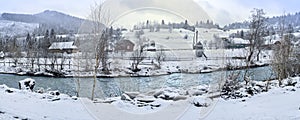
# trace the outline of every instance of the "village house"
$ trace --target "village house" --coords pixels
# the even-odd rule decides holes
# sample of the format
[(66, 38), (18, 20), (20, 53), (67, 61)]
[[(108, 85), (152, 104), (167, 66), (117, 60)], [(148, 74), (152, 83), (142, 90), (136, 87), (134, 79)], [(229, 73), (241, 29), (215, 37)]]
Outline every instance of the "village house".
[(65, 52), (69, 54), (77, 52), (78, 50), (77, 46), (74, 45), (74, 41), (70, 41), (72, 42), (56, 42), (52, 43), (50, 47), (49, 46), (49, 51), (52, 53), (63, 53)]
[(115, 51), (117, 52), (121, 51), (128, 52), (132, 52), (134, 49), (135, 44), (129, 40), (120, 40), (122, 41), (118, 41), (115, 46)]

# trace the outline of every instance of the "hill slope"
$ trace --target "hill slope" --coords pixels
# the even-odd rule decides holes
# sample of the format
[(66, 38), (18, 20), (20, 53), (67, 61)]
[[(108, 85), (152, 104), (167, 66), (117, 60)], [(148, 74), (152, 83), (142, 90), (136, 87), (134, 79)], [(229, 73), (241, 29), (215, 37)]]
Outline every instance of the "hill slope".
[(2, 14), (0, 19), (2, 18), (3, 20), (19, 22), (28, 23), (35, 23), (40, 25), (38, 30), (36, 30), (37, 35), (38, 34), (42, 34), (47, 29), (52, 29), (52, 28), (58, 33), (62, 33), (77, 32), (82, 22), (83, 24), (84, 20), (84, 19), (79, 18), (68, 15), (60, 12), (47, 10), (46, 11), (36, 14), (20, 14), (8, 13), (4, 13)]

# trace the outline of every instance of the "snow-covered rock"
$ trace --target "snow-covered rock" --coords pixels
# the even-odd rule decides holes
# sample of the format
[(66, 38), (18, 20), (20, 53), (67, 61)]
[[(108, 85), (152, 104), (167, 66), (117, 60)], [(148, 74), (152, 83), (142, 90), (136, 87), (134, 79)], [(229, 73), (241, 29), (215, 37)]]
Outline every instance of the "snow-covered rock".
[(19, 81), (19, 89), (23, 89), (22, 90), (26, 89), (26, 90), (30, 89), (32, 91), (35, 85), (35, 80), (30, 78), (26, 78), (26, 79)]
[(55, 91), (49, 91), (48, 93), (54, 96), (59, 96), (60, 94), (61, 93), (57, 90)]
[(121, 96), (121, 100), (132, 101), (132, 100), (128, 95), (123, 93)]
[(193, 97), (192, 105), (193, 104), (195, 105), (193, 106), (200, 107), (208, 107), (210, 105), (211, 99), (201, 96), (195, 96), (197, 97)]
[(175, 96), (173, 99), (173, 101), (186, 100), (187, 98), (187, 96), (177, 95), (179, 96)]
[(137, 97), (140, 93), (138, 92), (127, 92), (123, 93), (130, 97), (130, 99), (133, 99)]

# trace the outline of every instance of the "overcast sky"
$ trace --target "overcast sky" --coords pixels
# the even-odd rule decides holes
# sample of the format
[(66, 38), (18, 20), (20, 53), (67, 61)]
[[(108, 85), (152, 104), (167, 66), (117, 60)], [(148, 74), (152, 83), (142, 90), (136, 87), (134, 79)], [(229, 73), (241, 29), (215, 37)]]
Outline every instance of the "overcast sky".
[[(294, 13), (300, 11), (300, 0), (191, 0), (198, 5), (208, 14), (211, 19), (222, 25), (230, 23), (234, 21), (242, 21), (248, 19), (250, 15), (250, 11), (254, 8), (263, 8), (267, 14), (270, 16), (283, 14), (284, 12), (289, 13), (289, 12)], [(0, 0), (0, 13), (8, 12), (15, 13), (26, 13), (33, 14), (41, 12), (45, 10), (54, 10), (58, 11), (82, 18), (86, 18), (90, 11), (90, 7), (96, 0)], [(116, 0), (121, 4), (129, 8), (136, 8), (140, 6), (145, 4), (149, 5), (162, 4), (167, 9), (171, 7), (176, 8), (184, 7), (186, 10), (191, 8), (182, 5), (182, 3), (178, 4), (174, 3), (173, 0)], [(187, 4), (193, 4), (191, 2)], [(185, 1), (187, 0), (180, 0)], [(197, 12), (193, 13), (196, 14)]]

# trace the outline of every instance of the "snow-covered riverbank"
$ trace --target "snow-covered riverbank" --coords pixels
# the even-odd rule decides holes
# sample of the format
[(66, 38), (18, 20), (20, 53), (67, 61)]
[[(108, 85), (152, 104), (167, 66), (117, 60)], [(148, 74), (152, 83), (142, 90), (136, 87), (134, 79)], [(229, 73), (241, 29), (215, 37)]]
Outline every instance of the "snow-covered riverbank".
[[(217, 62), (215, 60), (209, 61), (211, 60), (203, 60), (199, 59), (197, 62), (197, 60), (189, 61), (183, 61), (169, 62), (163, 63), (160, 69), (153, 67), (153, 65), (140, 65), (141, 71), (137, 72), (133, 72), (127, 68), (122, 68), (120, 65), (119, 67), (123, 69), (121, 69), (110, 71), (110, 74), (99, 73), (98, 72), (96, 76), (99, 78), (105, 78), (128, 77), (146, 77), (166, 75), (177, 73), (196, 74), (207, 73), (225, 70), (237, 70), (246, 69), (247, 67), (242, 65), (232, 64), (231, 63), (229, 67), (228, 65), (230, 64), (217, 64), (213, 62)], [(76, 77), (80, 77), (84, 78), (93, 77), (94, 73), (90, 71), (91, 72), (87, 72), (81, 71), (82, 72), (77, 72), (73, 70), (53, 71), (44, 71), (46, 70), (37, 71), (33, 72), (32, 70), (28, 69), (23, 66), (16, 67), (10, 66), (4, 66), (0, 65), (0, 74), (10, 74), (24, 76), (31, 76), (54, 77), (67, 78)], [(250, 68), (262, 67), (270, 65), (269, 64), (269, 62), (257, 62), (257, 63), (250, 66)], [(221, 62), (225, 62), (226, 61), (220, 60), (218, 61)]]
[[(65, 120), (70, 119), (75, 120), (110, 119), (114, 120), (121, 119), (150, 119), (173, 119), (192, 120), (201, 118), (211, 120), (229, 120), (251, 119), (255, 120), (270, 119), (282, 119), (295, 120), (300, 119), (300, 77), (296, 77), (291, 80), (298, 83), (293, 86), (278, 86), (277, 81), (270, 81), (269, 92), (264, 92), (260, 91), (258, 86), (266, 84), (263, 82), (255, 82), (254, 84), (257, 92), (252, 96), (241, 89), (241, 94), (249, 96), (247, 97), (232, 99), (214, 98), (205, 91), (210, 91), (209, 86), (201, 86), (185, 90), (181, 90), (169, 88), (156, 90), (147, 94), (132, 93), (125, 93), (120, 97), (111, 98), (104, 100), (97, 99), (97, 101), (92, 101), (86, 98), (73, 98), (63, 94), (57, 95), (53, 95), (47, 92), (42, 94), (28, 91), (9, 88), (4, 85), (0, 85), (0, 119), (9, 120), (19, 119), (46, 120), (54, 120), (52, 119)], [(287, 80), (285, 80), (284, 84), (287, 84)]]

